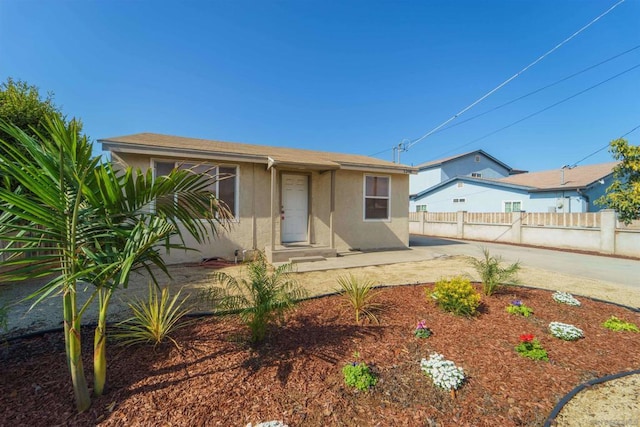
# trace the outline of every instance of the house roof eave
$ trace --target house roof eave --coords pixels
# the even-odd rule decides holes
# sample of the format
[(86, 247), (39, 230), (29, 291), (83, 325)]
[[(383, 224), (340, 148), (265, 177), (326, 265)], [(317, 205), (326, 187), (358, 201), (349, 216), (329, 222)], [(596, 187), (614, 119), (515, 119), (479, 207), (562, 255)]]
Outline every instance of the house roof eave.
[(149, 147), (144, 145), (124, 144), (116, 143), (105, 140), (98, 140), (102, 145), (103, 150), (118, 153), (140, 154), (154, 156), (183, 157), (196, 158), (206, 160), (217, 160), (265, 164), (269, 163), (264, 156), (259, 156), (247, 154), (231, 153), (217, 152), (177, 148), (155, 147)]
[(506, 169), (510, 172), (515, 170), (513, 168), (481, 149), (472, 151), (428, 162), (423, 163), (416, 166), (416, 168), (420, 171), (428, 170), (459, 159), (471, 155), (482, 154), (493, 161)]
[(473, 183), (487, 185), (494, 187), (505, 188), (524, 191), (533, 192), (534, 188), (527, 186), (513, 184), (503, 183), (497, 180), (493, 180), (484, 178), (479, 178), (464, 176), (456, 176), (433, 186), (420, 192), (410, 195), (410, 200), (416, 200), (438, 189), (446, 186), (456, 181), (468, 182)]
[(170, 157), (188, 157), (212, 160), (232, 161), (264, 164), (270, 167), (274, 167), (325, 171), (338, 169), (397, 174), (417, 174), (417, 168), (365, 156), (281, 147), (275, 147), (189, 138), (147, 133), (118, 137), (98, 139), (104, 150), (116, 153), (132, 153), (150, 155), (162, 155)]

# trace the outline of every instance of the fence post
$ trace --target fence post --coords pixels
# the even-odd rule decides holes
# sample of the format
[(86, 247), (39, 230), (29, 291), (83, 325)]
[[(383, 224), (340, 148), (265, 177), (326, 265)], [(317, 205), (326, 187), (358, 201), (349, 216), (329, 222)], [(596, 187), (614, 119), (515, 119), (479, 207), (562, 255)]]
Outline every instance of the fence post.
[(464, 239), (464, 220), (465, 222), (466, 211), (457, 211), (457, 233), (456, 237), (460, 239)]
[(421, 221), (421, 233), (422, 235), (426, 235), (425, 231), (427, 215), (427, 212), (423, 211), (422, 213), (421, 211), (420, 223)]
[(601, 252), (611, 254), (615, 253), (616, 227), (616, 215), (615, 210), (610, 209), (600, 210), (601, 219), (600, 224), (600, 248)]
[(513, 211), (512, 214), (512, 222), (511, 226), (512, 232), (511, 234), (512, 238), (512, 243), (518, 243), (518, 244), (522, 242), (522, 211)]

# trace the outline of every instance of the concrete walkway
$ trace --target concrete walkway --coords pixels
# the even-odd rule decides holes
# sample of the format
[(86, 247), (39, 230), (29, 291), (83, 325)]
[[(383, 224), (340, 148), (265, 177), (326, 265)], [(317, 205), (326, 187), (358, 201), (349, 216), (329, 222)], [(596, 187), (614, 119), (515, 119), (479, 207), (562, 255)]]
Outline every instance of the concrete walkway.
[(325, 261), (298, 263), (297, 272), (303, 272), (360, 267), (422, 261), (452, 256), (470, 256), (478, 258), (482, 256), (482, 248), (487, 247), (493, 256), (501, 256), (505, 262), (520, 261), (523, 265), (572, 276), (615, 283), (640, 290), (640, 260), (634, 260), (568, 252), (556, 250), (526, 247), (495, 243), (467, 241), (412, 235), (409, 249), (389, 251), (342, 253), (340, 257), (330, 258)]
[[(502, 244), (466, 241), (418, 236), (412, 236), (409, 249), (386, 251), (341, 253), (339, 257), (322, 261), (297, 263), (295, 269), (310, 295), (321, 295), (335, 291), (339, 276), (353, 273), (374, 280), (376, 284), (389, 285), (434, 282), (441, 278), (462, 274), (477, 280), (477, 274), (465, 257), (482, 257), (482, 247), (487, 247), (493, 256), (501, 256), (505, 262), (521, 261), (523, 268), (519, 276), (523, 285), (563, 291), (605, 300), (633, 307), (640, 307), (640, 261)], [(54, 295), (29, 310), (33, 301), (23, 301), (25, 297), (40, 287), (39, 283), (17, 284), (2, 284), (0, 288), (0, 305), (10, 304), (7, 331), (0, 330), (0, 336), (47, 329), (60, 326), (61, 302), (59, 295)], [(169, 267), (173, 278), (169, 280), (159, 273), (160, 284), (170, 286), (173, 293), (185, 287), (185, 293), (193, 294), (192, 301), (196, 301), (201, 290), (215, 283), (213, 276), (215, 270), (197, 265), (176, 265)], [(131, 315), (126, 303), (130, 298), (147, 298), (149, 278), (145, 275), (133, 275), (128, 289), (118, 291), (110, 306), (110, 320), (121, 320)], [(95, 322), (97, 318), (96, 305), (92, 304), (83, 317), (83, 323)], [(227, 273), (235, 276), (243, 274), (242, 266), (228, 268)], [(79, 297), (82, 302), (88, 297), (89, 293), (81, 292)]]
[(634, 287), (640, 291), (640, 260), (635, 260), (569, 252), (557, 250), (536, 248), (495, 243), (467, 241), (412, 235), (410, 245), (412, 250), (422, 253), (439, 253), (449, 255), (463, 255), (477, 257), (482, 257), (481, 248), (487, 247), (493, 256), (501, 256), (507, 262), (521, 261), (523, 265), (573, 276), (616, 283), (630, 287)]

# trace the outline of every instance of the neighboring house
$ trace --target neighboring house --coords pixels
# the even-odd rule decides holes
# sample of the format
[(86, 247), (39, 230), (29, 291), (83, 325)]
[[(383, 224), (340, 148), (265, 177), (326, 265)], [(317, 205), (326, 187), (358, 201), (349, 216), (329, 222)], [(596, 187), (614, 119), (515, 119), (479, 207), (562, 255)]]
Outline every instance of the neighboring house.
[(613, 169), (617, 162), (607, 163), (512, 175), (498, 179), (477, 178), (468, 176), (460, 176), (452, 178), (411, 196), (412, 203), (425, 206), (428, 212), (448, 212), (457, 211), (480, 212), (507, 212), (516, 211), (539, 212), (593, 212), (602, 209), (593, 202), (604, 194), (606, 189), (612, 182)]
[[(473, 151), (437, 160), (424, 163), (417, 166), (418, 174), (410, 177), (410, 195), (415, 195), (456, 177), (461, 177), (466, 176), (475, 178), (496, 179), (523, 172), (512, 168), (482, 150)], [(424, 204), (418, 203), (417, 204), (411, 196), (410, 201), (410, 211), (424, 211), (429, 209)]]
[(365, 156), (215, 141), (145, 133), (99, 140), (104, 151), (111, 152), (112, 162), (144, 169), (153, 168), (156, 177), (165, 174), (175, 167), (198, 167), (205, 170), (215, 167), (218, 174), (227, 178), (218, 181), (212, 192), (228, 205), (235, 219), (231, 221), (229, 230), (224, 231), (207, 245), (190, 244), (201, 252), (172, 251), (168, 257), (168, 263), (189, 262), (212, 257), (241, 258), (246, 251), (260, 250), (265, 252), (270, 262), (282, 261), (295, 257), (336, 256), (337, 251), (406, 248), (409, 242), (407, 199), (409, 192), (409, 174), (416, 172), (415, 168)]

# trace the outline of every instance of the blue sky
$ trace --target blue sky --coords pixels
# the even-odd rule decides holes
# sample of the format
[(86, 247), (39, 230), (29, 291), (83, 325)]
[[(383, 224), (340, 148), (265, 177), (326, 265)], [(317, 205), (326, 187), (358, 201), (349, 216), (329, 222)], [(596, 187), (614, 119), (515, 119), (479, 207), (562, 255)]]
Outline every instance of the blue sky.
[[(52, 91), (65, 114), (83, 119), (85, 132), (93, 139), (143, 132), (151, 132), (230, 141), (372, 155), (391, 160), (393, 145), (419, 138), (516, 73), (615, 4), (618, 0), (400, 1), (152, 1), (0, 0), (0, 80), (12, 77), (39, 86), (41, 93)], [(400, 157), (403, 163), (416, 164), (481, 148), (514, 168), (533, 170), (552, 169), (577, 162), (640, 124), (640, 67), (627, 71), (640, 63), (640, 0), (626, 0), (603, 18), (451, 124), (461, 122), (631, 49), (628, 53), (545, 90), (420, 141)], [(623, 72), (623, 74), (580, 95), (486, 138), (481, 138)], [(605, 149), (581, 163), (588, 164), (612, 160)], [(640, 128), (626, 137), (633, 144), (640, 144)]]

